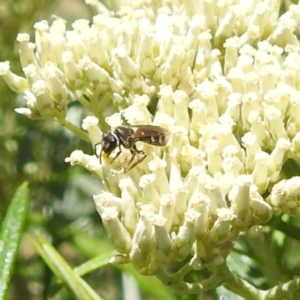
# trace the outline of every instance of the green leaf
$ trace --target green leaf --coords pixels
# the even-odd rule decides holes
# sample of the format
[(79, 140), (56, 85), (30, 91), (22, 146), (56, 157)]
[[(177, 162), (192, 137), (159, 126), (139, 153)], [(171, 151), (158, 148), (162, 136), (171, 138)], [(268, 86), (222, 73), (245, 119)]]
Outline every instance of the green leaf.
[(109, 261), (114, 254), (116, 254), (115, 251), (107, 251), (94, 258), (89, 260), (81, 265), (75, 268), (74, 271), (78, 274), (82, 276), (98, 269), (109, 264)]
[(97, 295), (95, 291), (73, 270), (63, 258), (54, 248), (51, 244), (44, 239), (41, 235), (37, 235), (37, 239), (32, 238), (34, 237), (28, 236), (31, 242), (36, 250), (43, 259), (48, 266), (56, 276), (58, 281), (61, 281), (74, 295), (77, 299), (84, 300), (98, 300), (103, 299)]
[[(82, 276), (92, 272), (96, 270), (109, 264), (109, 260), (115, 253), (114, 249), (109, 251), (107, 250), (102, 254), (96, 257), (89, 260), (81, 265), (74, 268), (74, 271), (77, 275)], [(53, 295), (54, 294), (55, 294), (59, 291), (61, 287), (61, 283), (55, 283), (52, 288)]]
[[(143, 290), (150, 295), (152, 295), (155, 299), (160, 300), (172, 300), (176, 299), (172, 290), (168, 287), (162, 284), (156, 277), (152, 276), (146, 276), (142, 275), (135, 270), (133, 266), (129, 264), (123, 265), (111, 264), (111, 267), (117, 268), (122, 272), (129, 274), (134, 278), (137, 283), (138, 287)], [(111, 251), (107, 251), (96, 257), (75, 268), (74, 270), (78, 274), (83, 275), (89, 273), (102, 267), (106, 265), (110, 265), (109, 262), (110, 258), (117, 253), (112, 250)]]
[[(123, 265), (112, 264), (110, 265), (109, 260), (117, 253), (113, 250), (107, 250), (100, 255), (94, 258), (89, 260), (81, 265), (76, 267), (73, 271), (82, 276), (98, 269), (105, 266), (109, 266), (119, 269), (122, 272), (129, 274), (134, 278), (137, 283), (138, 287), (144, 291), (148, 294), (153, 296), (156, 300), (175, 300), (174, 292), (168, 287), (162, 284), (156, 277), (152, 276), (145, 276), (140, 274), (135, 270), (133, 266), (129, 264)], [(53, 288), (56, 292), (60, 289), (59, 284), (55, 284)]]
[(1, 226), (0, 237), (0, 299), (5, 299), (7, 295), (8, 286), (13, 273), (13, 268), (16, 257), (25, 225), (25, 220), (28, 212), (29, 192), (27, 183), (23, 183), (17, 190), (11, 201), (11, 202), (5, 217)]

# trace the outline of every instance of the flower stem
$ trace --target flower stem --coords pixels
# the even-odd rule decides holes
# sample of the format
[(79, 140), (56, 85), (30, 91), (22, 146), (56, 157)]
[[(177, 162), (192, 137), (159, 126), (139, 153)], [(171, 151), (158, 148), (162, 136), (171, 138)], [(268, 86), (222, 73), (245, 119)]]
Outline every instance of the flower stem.
[(87, 134), (82, 130), (67, 120), (65, 118), (64, 114), (57, 113), (55, 116), (57, 121), (63, 126), (68, 129), (78, 137), (83, 140), (89, 143), (90, 143), (90, 140)]
[(261, 291), (257, 289), (246, 281), (237, 276), (236, 276), (230, 272), (226, 264), (223, 264), (219, 269), (219, 274), (222, 275), (223, 279), (224, 279), (223, 284), (224, 287), (242, 297), (245, 299), (250, 300), (261, 300), (263, 299), (262, 295), (262, 291)]

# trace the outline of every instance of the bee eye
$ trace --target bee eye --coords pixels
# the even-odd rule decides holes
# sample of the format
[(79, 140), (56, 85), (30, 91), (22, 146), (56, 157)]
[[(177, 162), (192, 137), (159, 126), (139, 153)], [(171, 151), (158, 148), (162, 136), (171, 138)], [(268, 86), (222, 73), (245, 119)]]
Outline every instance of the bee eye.
[(101, 144), (102, 148), (105, 153), (109, 155), (117, 146), (118, 145), (117, 140), (115, 136), (109, 132), (103, 134), (103, 138)]

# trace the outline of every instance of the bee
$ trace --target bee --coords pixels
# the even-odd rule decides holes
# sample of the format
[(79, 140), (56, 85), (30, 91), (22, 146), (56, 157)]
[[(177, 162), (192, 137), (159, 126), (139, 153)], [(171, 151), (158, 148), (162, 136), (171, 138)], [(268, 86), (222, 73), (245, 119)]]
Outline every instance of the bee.
[[(144, 160), (147, 156), (145, 152), (136, 148), (136, 142), (141, 142), (149, 144), (154, 146), (158, 146), (162, 147), (167, 144), (167, 138), (169, 134), (169, 131), (161, 127), (152, 125), (138, 125), (134, 126), (118, 126), (112, 131), (107, 132), (103, 133), (102, 141), (95, 145), (95, 151), (97, 145), (101, 145), (101, 151), (99, 156), (100, 164), (103, 154), (103, 153), (108, 157), (116, 148), (120, 149), (110, 162), (111, 164), (122, 152), (122, 148), (129, 149), (131, 153), (131, 157), (124, 171), (126, 173)], [(133, 163), (134, 160), (137, 154), (140, 154), (141, 156), (137, 161)]]

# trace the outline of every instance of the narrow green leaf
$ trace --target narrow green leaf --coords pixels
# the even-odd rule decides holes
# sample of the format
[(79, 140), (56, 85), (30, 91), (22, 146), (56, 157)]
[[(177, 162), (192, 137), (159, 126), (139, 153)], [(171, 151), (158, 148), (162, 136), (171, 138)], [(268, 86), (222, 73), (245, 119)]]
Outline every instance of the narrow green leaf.
[[(108, 264), (109, 260), (115, 253), (115, 251), (111, 250), (110, 251), (106, 251), (100, 255), (87, 261), (81, 265), (74, 268), (74, 272), (79, 276), (83, 276), (96, 270)], [(53, 295), (54, 295), (60, 291), (61, 287), (61, 282), (57, 282), (52, 286), (51, 290)]]
[(82, 276), (86, 274), (90, 273), (98, 269), (109, 264), (109, 261), (114, 254), (116, 254), (114, 250), (110, 251), (108, 251), (104, 252), (100, 255), (96, 257), (91, 259), (79, 266), (74, 269), (74, 270), (77, 274)]
[[(168, 287), (162, 284), (156, 277), (152, 276), (145, 276), (140, 274), (135, 270), (133, 266), (129, 264), (123, 265), (118, 265), (112, 264), (111, 266), (118, 269), (122, 272), (129, 274), (134, 278), (137, 283), (138, 287), (154, 297), (158, 300), (175, 300), (174, 292)], [(117, 253), (113, 250), (111, 250), (102, 253), (102, 254), (94, 258), (75, 268), (74, 271), (78, 274), (83, 275), (89, 273), (102, 267), (109, 264), (109, 260), (113, 257), (113, 255)]]
[(55, 250), (53, 246), (40, 235), (38, 235), (37, 240), (30, 236), (28, 237), (36, 250), (43, 259), (48, 266), (56, 276), (58, 281), (61, 281), (74, 295), (77, 299), (84, 300), (101, 300), (102, 298), (96, 294), (94, 290), (79, 276), (72, 269), (59, 253)]
[[(152, 276), (145, 276), (140, 274), (135, 270), (133, 266), (129, 264), (123, 265), (111, 264), (111, 267), (117, 268), (122, 272), (129, 274), (134, 278), (137, 283), (138, 287), (154, 297), (159, 300), (174, 300), (175, 298), (173, 291), (168, 287), (162, 284), (156, 277)], [(109, 260), (117, 253), (113, 250), (107, 250), (100, 255), (90, 260), (79, 266), (74, 269), (78, 274), (83, 275), (89, 273), (102, 267), (106, 265), (110, 265)]]
[(9, 207), (5, 217), (1, 225), (0, 238), (0, 299), (5, 299), (11, 277), (12, 277), (13, 271), (14, 262), (16, 258), (22, 235), (28, 210), (29, 192), (27, 183), (23, 183), (17, 190), (12, 199)]

